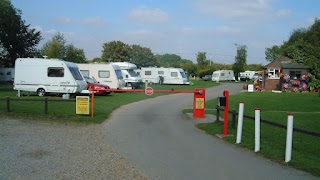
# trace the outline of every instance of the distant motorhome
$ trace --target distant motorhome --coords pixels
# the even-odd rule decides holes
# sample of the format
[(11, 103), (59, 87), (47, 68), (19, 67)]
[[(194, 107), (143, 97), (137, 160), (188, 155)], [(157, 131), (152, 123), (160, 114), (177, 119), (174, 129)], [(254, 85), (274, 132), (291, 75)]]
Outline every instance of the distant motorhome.
[(138, 68), (137, 67), (135, 64), (127, 62), (114, 62), (113, 65), (118, 65), (120, 68), (124, 79), (126, 84), (125, 86), (127, 87), (138, 88), (142, 85), (142, 81), (141, 77), (134, 71)]
[(115, 65), (107, 63), (91, 63), (87, 64), (77, 64), (83, 76), (89, 77), (93, 77), (96, 81), (102, 84), (108, 85), (111, 89), (121, 89), (125, 86), (125, 82), (120, 68), (118, 65)]
[(29, 58), (18, 58), (15, 62), (14, 88), (14, 90), (24, 91), (35, 92), (40, 96), (44, 96), (48, 93), (81, 93), (81, 91), (87, 89), (87, 84), (80, 72), (78, 66), (74, 63), (65, 61), (58, 59)]
[(217, 70), (219, 71), (214, 71), (212, 75), (212, 81), (217, 81), (215, 82), (224, 81), (235, 81), (235, 78), (233, 70)]
[(245, 72), (240, 72), (240, 80), (243, 81), (250, 80), (254, 80), (258, 78), (258, 73), (255, 71), (243, 71)]
[(183, 69), (179, 68), (173, 68), (153, 67), (142, 67), (142, 68), (137, 70), (137, 71), (142, 79), (143, 83), (144, 82), (164, 84), (190, 84), (186, 74)]

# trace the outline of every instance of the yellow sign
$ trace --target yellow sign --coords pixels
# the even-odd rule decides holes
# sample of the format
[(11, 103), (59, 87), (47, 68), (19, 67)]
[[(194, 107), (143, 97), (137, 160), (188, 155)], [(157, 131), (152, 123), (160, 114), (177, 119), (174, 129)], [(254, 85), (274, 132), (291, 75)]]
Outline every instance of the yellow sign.
[(89, 105), (90, 97), (88, 96), (76, 96), (76, 114), (89, 114)]
[(196, 109), (204, 109), (204, 98), (196, 98), (195, 110)]

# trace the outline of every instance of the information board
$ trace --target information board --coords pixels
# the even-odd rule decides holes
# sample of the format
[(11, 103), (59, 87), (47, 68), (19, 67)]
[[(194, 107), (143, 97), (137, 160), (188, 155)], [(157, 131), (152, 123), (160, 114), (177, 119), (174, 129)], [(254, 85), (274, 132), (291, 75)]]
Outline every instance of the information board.
[(83, 114), (88, 115), (89, 113), (89, 107), (90, 97), (88, 96), (76, 96), (76, 114)]

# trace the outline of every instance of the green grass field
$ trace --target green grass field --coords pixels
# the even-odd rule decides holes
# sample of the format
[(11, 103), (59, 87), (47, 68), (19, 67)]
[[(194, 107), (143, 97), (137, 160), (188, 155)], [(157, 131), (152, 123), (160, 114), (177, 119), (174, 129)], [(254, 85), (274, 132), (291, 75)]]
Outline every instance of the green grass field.
[[(294, 113), (294, 127), (310, 131), (320, 132), (320, 96), (316, 93), (278, 93), (280, 94), (265, 92), (255, 92), (253, 93), (243, 93), (236, 95), (230, 96), (230, 110), (234, 109), (238, 112), (239, 102), (244, 102), (244, 114), (254, 116), (254, 112), (255, 108), (261, 108), (261, 118), (285, 125), (287, 124), (287, 117), (288, 113)], [(261, 123), (261, 150), (257, 153), (260, 155), (285, 165), (289, 165), (308, 172), (314, 175), (320, 176), (320, 137), (316, 137), (296, 132), (293, 135), (293, 145), (292, 160), (288, 163), (284, 162), (285, 155), (286, 133), (286, 129), (284, 129)], [(246, 119), (244, 119), (242, 138), (242, 143), (236, 146), (248, 149), (254, 151), (254, 121)], [(217, 122), (218, 123), (200, 124), (197, 127), (213, 135), (223, 133), (223, 123)], [(229, 115), (229, 133), (235, 136), (223, 138), (223, 140), (233, 144), (236, 142), (236, 130), (231, 129), (231, 115)], [(215, 107), (217, 100), (211, 100), (207, 102), (207, 107)], [(219, 114), (223, 117), (223, 112)], [(209, 112), (213, 113), (216, 111), (211, 111)]]
[[(113, 111), (123, 105), (145, 99), (167, 94), (168, 93), (155, 93), (151, 96), (148, 96), (143, 93), (125, 93), (112, 93), (107, 96), (95, 96), (95, 110), (94, 117), (86, 115), (75, 115), (76, 107), (75, 102), (49, 102), (48, 107), (48, 114), (44, 114), (44, 102), (20, 101), (10, 101), (10, 106), (11, 112), (6, 112), (6, 100), (0, 100), (0, 116), (4, 117), (17, 118), (39, 120), (57, 121), (66, 122), (72, 121), (75, 122), (87, 122), (100, 123), (104, 121)], [(214, 82), (200, 81), (194, 81), (194, 86), (186, 85), (150, 85), (154, 90), (162, 89), (172, 89), (179, 90), (184, 89), (191, 90), (197, 88), (206, 88), (218, 85), (218, 84)], [(17, 91), (14, 91), (12, 85), (0, 84), (0, 98), (4, 99), (8, 96), (12, 98), (18, 99), (17, 95)], [(34, 92), (33, 95), (20, 97), (20, 99), (44, 99), (44, 97), (37, 97)], [(47, 96), (48, 99), (62, 100), (62, 96)], [(22, 94), (29, 94), (27, 91)]]

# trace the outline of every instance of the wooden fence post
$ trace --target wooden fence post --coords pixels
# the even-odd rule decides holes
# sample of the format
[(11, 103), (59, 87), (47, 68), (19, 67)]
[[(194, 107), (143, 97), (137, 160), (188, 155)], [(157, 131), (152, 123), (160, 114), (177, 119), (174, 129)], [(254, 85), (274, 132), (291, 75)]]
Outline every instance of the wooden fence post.
[(235, 129), (236, 127), (236, 110), (232, 110), (232, 129)]
[(48, 114), (48, 98), (45, 98), (44, 102), (45, 100), (45, 114)]
[(217, 110), (216, 117), (216, 122), (219, 122), (219, 106), (217, 104), (216, 109)]
[(6, 98), (7, 104), (6, 102), (7, 106), (7, 112), (10, 112), (10, 97), (8, 95)]

